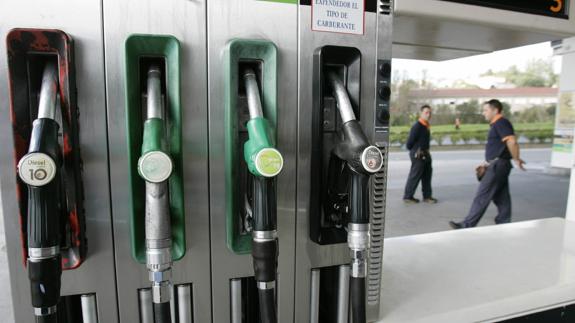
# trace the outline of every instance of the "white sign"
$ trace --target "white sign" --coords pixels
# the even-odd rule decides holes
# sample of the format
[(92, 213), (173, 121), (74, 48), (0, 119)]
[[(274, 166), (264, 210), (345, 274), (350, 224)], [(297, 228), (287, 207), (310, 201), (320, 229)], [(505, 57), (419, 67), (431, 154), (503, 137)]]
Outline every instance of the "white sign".
[(351, 34), (364, 35), (364, 0), (312, 0), (312, 30), (317, 31), (333, 32)]
[(56, 174), (56, 165), (53, 159), (44, 153), (34, 152), (26, 155), (19, 161), (18, 168), (18, 173), (23, 182), (29, 185), (36, 186), (43, 186), (51, 182)]

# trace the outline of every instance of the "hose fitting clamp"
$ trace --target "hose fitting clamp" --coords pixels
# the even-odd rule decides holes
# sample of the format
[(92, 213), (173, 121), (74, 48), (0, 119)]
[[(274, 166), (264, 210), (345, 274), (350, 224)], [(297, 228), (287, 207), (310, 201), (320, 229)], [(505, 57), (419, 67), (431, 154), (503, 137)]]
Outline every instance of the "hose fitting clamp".
[(348, 232), (347, 239), (348, 245), (351, 250), (365, 250), (369, 249), (370, 239), (369, 228), (369, 224), (365, 224), (349, 223), (348, 226)]

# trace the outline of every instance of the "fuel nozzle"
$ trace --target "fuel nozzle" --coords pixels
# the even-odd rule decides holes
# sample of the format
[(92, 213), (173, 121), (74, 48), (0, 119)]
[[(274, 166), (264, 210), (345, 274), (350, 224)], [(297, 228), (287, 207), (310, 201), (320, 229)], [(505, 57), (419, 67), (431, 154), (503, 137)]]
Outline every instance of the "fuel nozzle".
[(162, 105), (161, 80), (161, 69), (157, 66), (150, 66), (147, 75), (147, 117), (144, 123), (142, 154), (138, 161), (138, 173), (145, 181), (145, 228), (146, 250), (146, 263), (149, 273), (149, 278), (152, 284), (152, 299), (154, 307), (154, 317), (156, 323), (171, 322), (170, 311), (170, 299), (172, 256), (171, 252), (172, 244), (172, 238), (169, 203), (168, 180), (172, 173), (173, 165), (172, 160), (166, 152), (165, 129)]
[(281, 154), (274, 146), (269, 125), (263, 114), (256, 74), (252, 68), (246, 68), (243, 72), (250, 119), (247, 123), (247, 127), (249, 139), (244, 145), (244, 158), (253, 177), (253, 197), (252, 214), (253, 220), (252, 243), (252, 253), (255, 277), (257, 284), (259, 298), (261, 322), (272, 323), (277, 322), (275, 299), (275, 293), (277, 270), (278, 249), (275, 178), (283, 169), (283, 158)]
[(56, 110), (58, 106), (58, 75), (55, 63), (49, 62), (44, 67), (39, 101), (38, 116), (33, 125), (28, 153), (21, 158), (18, 164), (18, 177), (28, 186), (27, 229), (28, 259), (28, 272), (30, 281), (32, 304), (37, 322), (57, 322), (56, 311), (60, 296), (61, 277), (60, 232), (60, 219), (63, 207), (61, 203), (61, 153), (58, 141), (59, 124), (55, 121)]
[(327, 79), (332, 89), (342, 121), (342, 139), (335, 147), (333, 153), (339, 158), (344, 161), (350, 170), (349, 201), (349, 220), (347, 230), (348, 234), (347, 240), (351, 255), (350, 286), (350, 293), (353, 323), (366, 322), (365, 303), (365, 279), (367, 271), (367, 258), (369, 247), (369, 225), (370, 221), (369, 210), (369, 196), (368, 185), (370, 176), (380, 170), (383, 164), (383, 157), (378, 147), (369, 144), (368, 140), (355, 116), (348, 93), (341, 79), (334, 71), (327, 70)]

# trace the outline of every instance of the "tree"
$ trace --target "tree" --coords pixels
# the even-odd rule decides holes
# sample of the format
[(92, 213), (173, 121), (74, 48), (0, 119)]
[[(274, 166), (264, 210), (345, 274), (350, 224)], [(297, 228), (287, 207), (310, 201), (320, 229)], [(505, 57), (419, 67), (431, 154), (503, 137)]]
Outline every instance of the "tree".
[(489, 71), (482, 75), (496, 75), (505, 77), (507, 82), (511, 83), (519, 87), (552, 87), (557, 85), (558, 75), (554, 73), (552, 60), (548, 59), (536, 59), (528, 61), (525, 71), (519, 70), (515, 65), (508, 68), (507, 70), (495, 73)]
[(396, 78), (392, 86), (391, 105), (390, 110), (391, 116), (390, 121), (391, 125), (406, 125), (411, 123), (411, 119), (410, 116), (417, 112), (418, 108), (415, 103), (410, 97), (410, 92), (414, 89), (419, 89), (419, 84), (415, 80), (407, 79), (400, 80)]
[(460, 119), (462, 123), (473, 124), (482, 122), (483, 118), (481, 114), (479, 104), (477, 100), (471, 100), (471, 101), (460, 104), (455, 107), (455, 110)]

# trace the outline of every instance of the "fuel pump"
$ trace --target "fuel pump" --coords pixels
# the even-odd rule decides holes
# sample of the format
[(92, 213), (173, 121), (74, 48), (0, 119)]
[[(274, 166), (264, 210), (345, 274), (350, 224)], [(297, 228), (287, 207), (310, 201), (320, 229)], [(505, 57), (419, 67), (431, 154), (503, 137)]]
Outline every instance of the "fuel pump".
[[(82, 163), (80, 151), (79, 124), (74, 56), (74, 44), (72, 38), (62, 30), (15, 28), (8, 33), (6, 39), (9, 77), (11, 130), (13, 140), (12, 153), (16, 164), (14, 170), (17, 175), (16, 192), (19, 213), (20, 233), (23, 259), (30, 283), (31, 302), (37, 322), (68, 322), (79, 315), (96, 313), (80, 305), (80, 295), (69, 295), (69, 290), (62, 291), (62, 271), (76, 269), (84, 262), (87, 252)], [(16, 318), (21, 319), (23, 313), (16, 313)], [(90, 290), (86, 295), (94, 293)]]
[(155, 323), (171, 323), (170, 301), (172, 256), (171, 252), (172, 244), (168, 183), (173, 167), (172, 160), (166, 152), (165, 131), (162, 103), (161, 86), (161, 69), (157, 66), (152, 64), (147, 73), (147, 117), (144, 124), (142, 148), (142, 154), (138, 161), (138, 173), (145, 181), (145, 227), (146, 263), (149, 273), (149, 278), (152, 284), (152, 298)]
[(283, 158), (281, 154), (274, 146), (271, 138), (269, 126), (263, 114), (256, 75), (253, 69), (247, 67), (243, 73), (243, 77), (247, 99), (250, 119), (247, 123), (248, 140), (244, 145), (244, 158), (250, 172), (253, 176), (252, 181), (252, 253), (255, 278), (257, 284), (261, 321), (265, 323), (272, 323), (277, 322), (275, 295), (275, 290), (277, 271), (278, 248), (276, 202), (275, 177), (280, 173), (283, 166)]
[(380, 170), (383, 165), (383, 156), (378, 148), (369, 144), (368, 140), (355, 116), (349, 96), (340, 76), (333, 70), (327, 70), (327, 80), (332, 90), (342, 122), (341, 128), (342, 138), (335, 146), (332, 152), (332, 158), (340, 159), (349, 174), (347, 186), (348, 196), (348, 209), (347, 242), (351, 255), (350, 282), (350, 297), (352, 322), (357, 323), (366, 322), (366, 300), (365, 279), (367, 272), (367, 262), (370, 238), (369, 231), (370, 216), (369, 211), (369, 177)]
[(36, 322), (57, 322), (57, 315), (56, 310), (60, 296), (61, 276), (60, 233), (60, 218), (62, 213), (61, 160), (61, 153), (58, 141), (58, 135), (59, 125), (55, 120), (59, 97), (57, 92), (58, 86), (58, 75), (55, 63), (50, 62), (45, 65), (42, 78), (37, 118), (34, 122), (29, 146), (28, 153), (21, 158), (18, 164), (18, 174), (20, 178), (28, 187), (27, 235), (28, 239), (28, 271), (30, 282), (32, 301)]
[[(130, 274), (118, 279), (118, 285), (126, 285), (125, 289), (120, 288), (119, 293), (130, 299), (130, 304), (137, 306), (142, 322), (171, 322), (191, 315), (191, 298), (176, 296), (192, 287), (184, 270), (178, 270), (174, 277), (172, 267), (180, 265), (186, 251), (182, 146), (182, 119), (180, 99), (180, 41), (171, 35), (133, 34), (126, 38), (124, 45), (125, 71), (125, 115), (129, 166), (126, 171), (130, 188), (128, 221), (131, 252), (135, 262), (119, 265)], [(132, 321), (134, 313), (126, 309), (122, 311), (122, 320)], [(138, 291), (130, 289), (137, 286)]]

